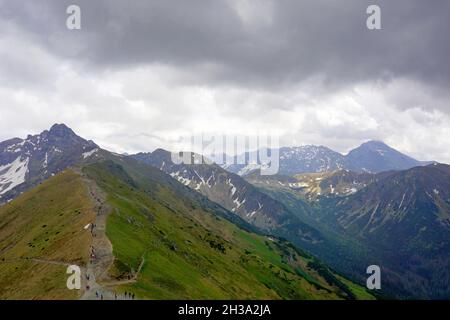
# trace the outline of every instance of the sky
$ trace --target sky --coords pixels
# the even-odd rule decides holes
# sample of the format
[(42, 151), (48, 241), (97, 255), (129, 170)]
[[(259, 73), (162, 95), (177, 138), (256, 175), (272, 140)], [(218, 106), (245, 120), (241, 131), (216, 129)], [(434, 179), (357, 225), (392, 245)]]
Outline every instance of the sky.
[[(393, 147), (418, 159), (450, 163), (450, 42), (447, 37), (450, 27), (450, 1), (442, 0), (429, 1), (415, 0), (380, 1), (348, 0), (339, 1), (307, 0), (182, 0), (139, 1), (111, 0), (0, 0), (0, 141), (38, 133), (56, 123), (65, 123), (80, 135), (111, 151), (132, 153), (161, 147), (172, 150), (180, 147), (180, 137), (191, 134), (208, 133), (253, 136), (263, 131), (279, 135), (281, 144), (288, 147), (309, 144), (324, 145), (343, 153), (368, 140), (381, 140)], [(67, 7), (76, 3), (81, 9), (81, 30), (70, 30), (66, 27)], [(381, 9), (381, 30), (370, 30), (366, 27), (367, 7), (376, 3)]]

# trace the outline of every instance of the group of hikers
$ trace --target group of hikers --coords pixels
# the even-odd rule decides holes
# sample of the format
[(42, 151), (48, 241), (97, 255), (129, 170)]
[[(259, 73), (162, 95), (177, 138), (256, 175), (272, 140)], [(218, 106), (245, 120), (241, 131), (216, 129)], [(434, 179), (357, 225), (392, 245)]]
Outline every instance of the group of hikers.
[[(121, 294), (117, 294), (115, 291), (114, 294), (114, 299), (117, 300), (133, 300), (135, 299), (135, 295), (134, 293), (126, 292), (125, 291), (123, 295)], [(102, 292), (97, 290), (95, 293), (97, 299), (104, 300), (104, 297)]]
[(90, 231), (92, 236), (95, 237), (96, 237), (96, 233), (94, 231), (95, 227), (96, 229), (96, 225), (95, 223), (91, 223), (90, 226)]
[[(133, 293), (127, 292), (125, 291), (123, 296), (125, 300), (134, 300), (135, 298), (135, 294)], [(115, 300), (120, 299), (120, 295), (117, 295), (117, 293), (115, 293)]]
[[(89, 284), (89, 281), (91, 277), (87, 272), (85, 277), (86, 277), (87, 284), (88, 282)], [(88, 284), (86, 286), (86, 290), (89, 291), (90, 289), (90, 285)]]
[(91, 245), (90, 261), (91, 265), (95, 260), (96, 258), (96, 255), (94, 247)]
[(103, 300), (103, 294), (98, 291), (96, 291), (96, 295), (97, 299)]
[[(113, 293), (109, 291), (108, 292), (109, 294), (113, 296), (115, 300), (134, 300), (135, 298), (135, 294), (130, 292), (125, 291), (123, 294), (119, 294), (115, 292)], [(93, 264), (97, 258), (95, 249), (93, 245), (91, 245), (90, 248), (90, 264)], [(104, 300), (104, 298), (108, 299), (108, 295), (103, 296), (105, 295), (104, 294), (101, 290), (96, 290), (95, 292), (96, 298), (100, 300)], [(97, 227), (95, 223), (91, 223), (89, 227), (92, 236), (96, 238), (96, 233), (95, 231), (96, 227)], [(91, 276), (88, 274), (86, 274), (86, 279), (88, 283), (89, 281)], [(101, 205), (98, 210), (97, 215), (101, 215)], [(85, 289), (90, 290), (90, 286), (88, 284)], [(101, 203), (100, 199), (95, 199), (100, 203)], [(131, 279), (131, 275), (129, 275), (127, 279)], [(92, 196), (95, 197), (94, 193)]]

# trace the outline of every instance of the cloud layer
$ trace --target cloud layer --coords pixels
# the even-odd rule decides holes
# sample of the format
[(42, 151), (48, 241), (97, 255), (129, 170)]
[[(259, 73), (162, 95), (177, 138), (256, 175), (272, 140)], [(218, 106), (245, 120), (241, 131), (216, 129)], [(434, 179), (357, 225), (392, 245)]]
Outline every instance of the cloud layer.
[(12, 1), (0, 0), (0, 140), (41, 130), (56, 122), (65, 122), (83, 135), (110, 149), (130, 152), (148, 150), (158, 147), (174, 148), (181, 134), (192, 132), (219, 132), (251, 135), (258, 131), (268, 130), (279, 133), (284, 145), (323, 144), (344, 152), (366, 140), (379, 139), (418, 158), (450, 162), (450, 108), (449, 104), (450, 70), (450, 43), (447, 39), (450, 28), (450, 2), (437, 0), (431, 5), (421, 1), (375, 1), (382, 8), (382, 31), (369, 31), (365, 26), (367, 1), (353, 0), (335, 2), (318, 0), (304, 1), (234, 0), (144, 1), (134, 2), (111, 0), (77, 1), (82, 11), (82, 30), (72, 31), (65, 29), (66, 9), (72, 1)]

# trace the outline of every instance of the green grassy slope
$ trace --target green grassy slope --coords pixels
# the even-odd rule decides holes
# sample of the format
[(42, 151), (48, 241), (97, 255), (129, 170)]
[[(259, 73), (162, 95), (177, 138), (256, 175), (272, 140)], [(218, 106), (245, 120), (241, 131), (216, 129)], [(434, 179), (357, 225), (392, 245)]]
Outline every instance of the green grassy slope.
[(319, 205), (314, 203), (307, 203), (303, 197), (297, 193), (286, 188), (259, 188), (264, 192), (281, 202), (304, 222), (312, 226), (321, 232), (324, 242), (319, 244), (312, 245), (304, 244), (305, 249), (312, 253), (320, 259), (340, 272), (352, 277), (352, 279), (361, 283), (365, 283), (366, 277), (365, 266), (373, 264), (372, 253), (361, 242), (347, 234), (338, 232), (327, 224), (322, 221), (323, 211)]
[[(297, 249), (286, 241), (259, 234), (244, 222), (230, 213), (156, 169), (117, 157), (108, 155), (109, 160), (90, 163), (83, 167), (84, 175), (94, 181), (105, 192), (111, 210), (107, 223), (107, 235), (113, 245), (114, 263), (109, 272), (112, 281), (127, 279), (138, 272), (137, 281), (109, 289), (118, 292), (124, 291), (133, 292), (141, 299), (325, 299), (370, 298), (363, 288), (335, 274), (312, 257)], [(95, 218), (94, 205), (87, 189), (86, 179), (73, 170), (67, 170), (24, 194), (5, 206), (0, 207), (0, 299), (76, 299), (80, 297), (81, 291), (71, 291), (66, 288), (66, 264), (86, 265), (92, 239), (90, 233), (83, 228)]]
[[(82, 228), (94, 219), (94, 212), (84, 183), (79, 175), (69, 170), (48, 180), (41, 185), (27, 192), (10, 203), (0, 207), (0, 299), (73, 299), (79, 297), (79, 292), (68, 290), (66, 286), (67, 275), (65, 263), (80, 265), (86, 265), (91, 238), (89, 232)], [(50, 261), (60, 263), (53, 265)]]
[(120, 287), (118, 291), (131, 291), (141, 298), (162, 299), (334, 299), (355, 297), (368, 298), (364, 289), (341, 281), (326, 268), (325, 275), (313, 258), (297, 250), (287, 242), (246, 231), (216, 214), (214, 205), (187, 188), (155, 169), (121, 159), (92, 164), (84, 168), (84, 172), (106, 192), (108, 201), (113, 209), (107, 221), (107, 234), (113, 245), (113, 252), (116, 259), (110, 275), (119, 279), (125, 279), (137, 271), (142, 262), (142, 268), (135, 283)]

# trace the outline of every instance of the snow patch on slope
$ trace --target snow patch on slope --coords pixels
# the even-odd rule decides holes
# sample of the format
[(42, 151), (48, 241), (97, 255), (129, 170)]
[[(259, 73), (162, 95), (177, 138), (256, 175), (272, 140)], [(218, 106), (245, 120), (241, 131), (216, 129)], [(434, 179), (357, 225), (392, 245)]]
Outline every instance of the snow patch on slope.
[(82, 154), (83, 158), (84, 159), (85, 159), (91, 156), (97, 152), (98, 150), (98, 148), (96, 148), (88, 152), (86, 152)]
[(11, 190), (17, 186), (25, 182), (25, 178), (27, 171), (28, 173), (28, 168), (29, 158), (22, 160), (19, 156), (15, 161), (11, 163), (6, 165), (0, 166), (0, 196)]
[(176, 179), (181, 183), (185, 185), (185, 186), (189, 186), (192, 180), (189, 179), (182, 176), (179, 171), (175, 172), (169, 173), (171, 174), (169, 175)]

